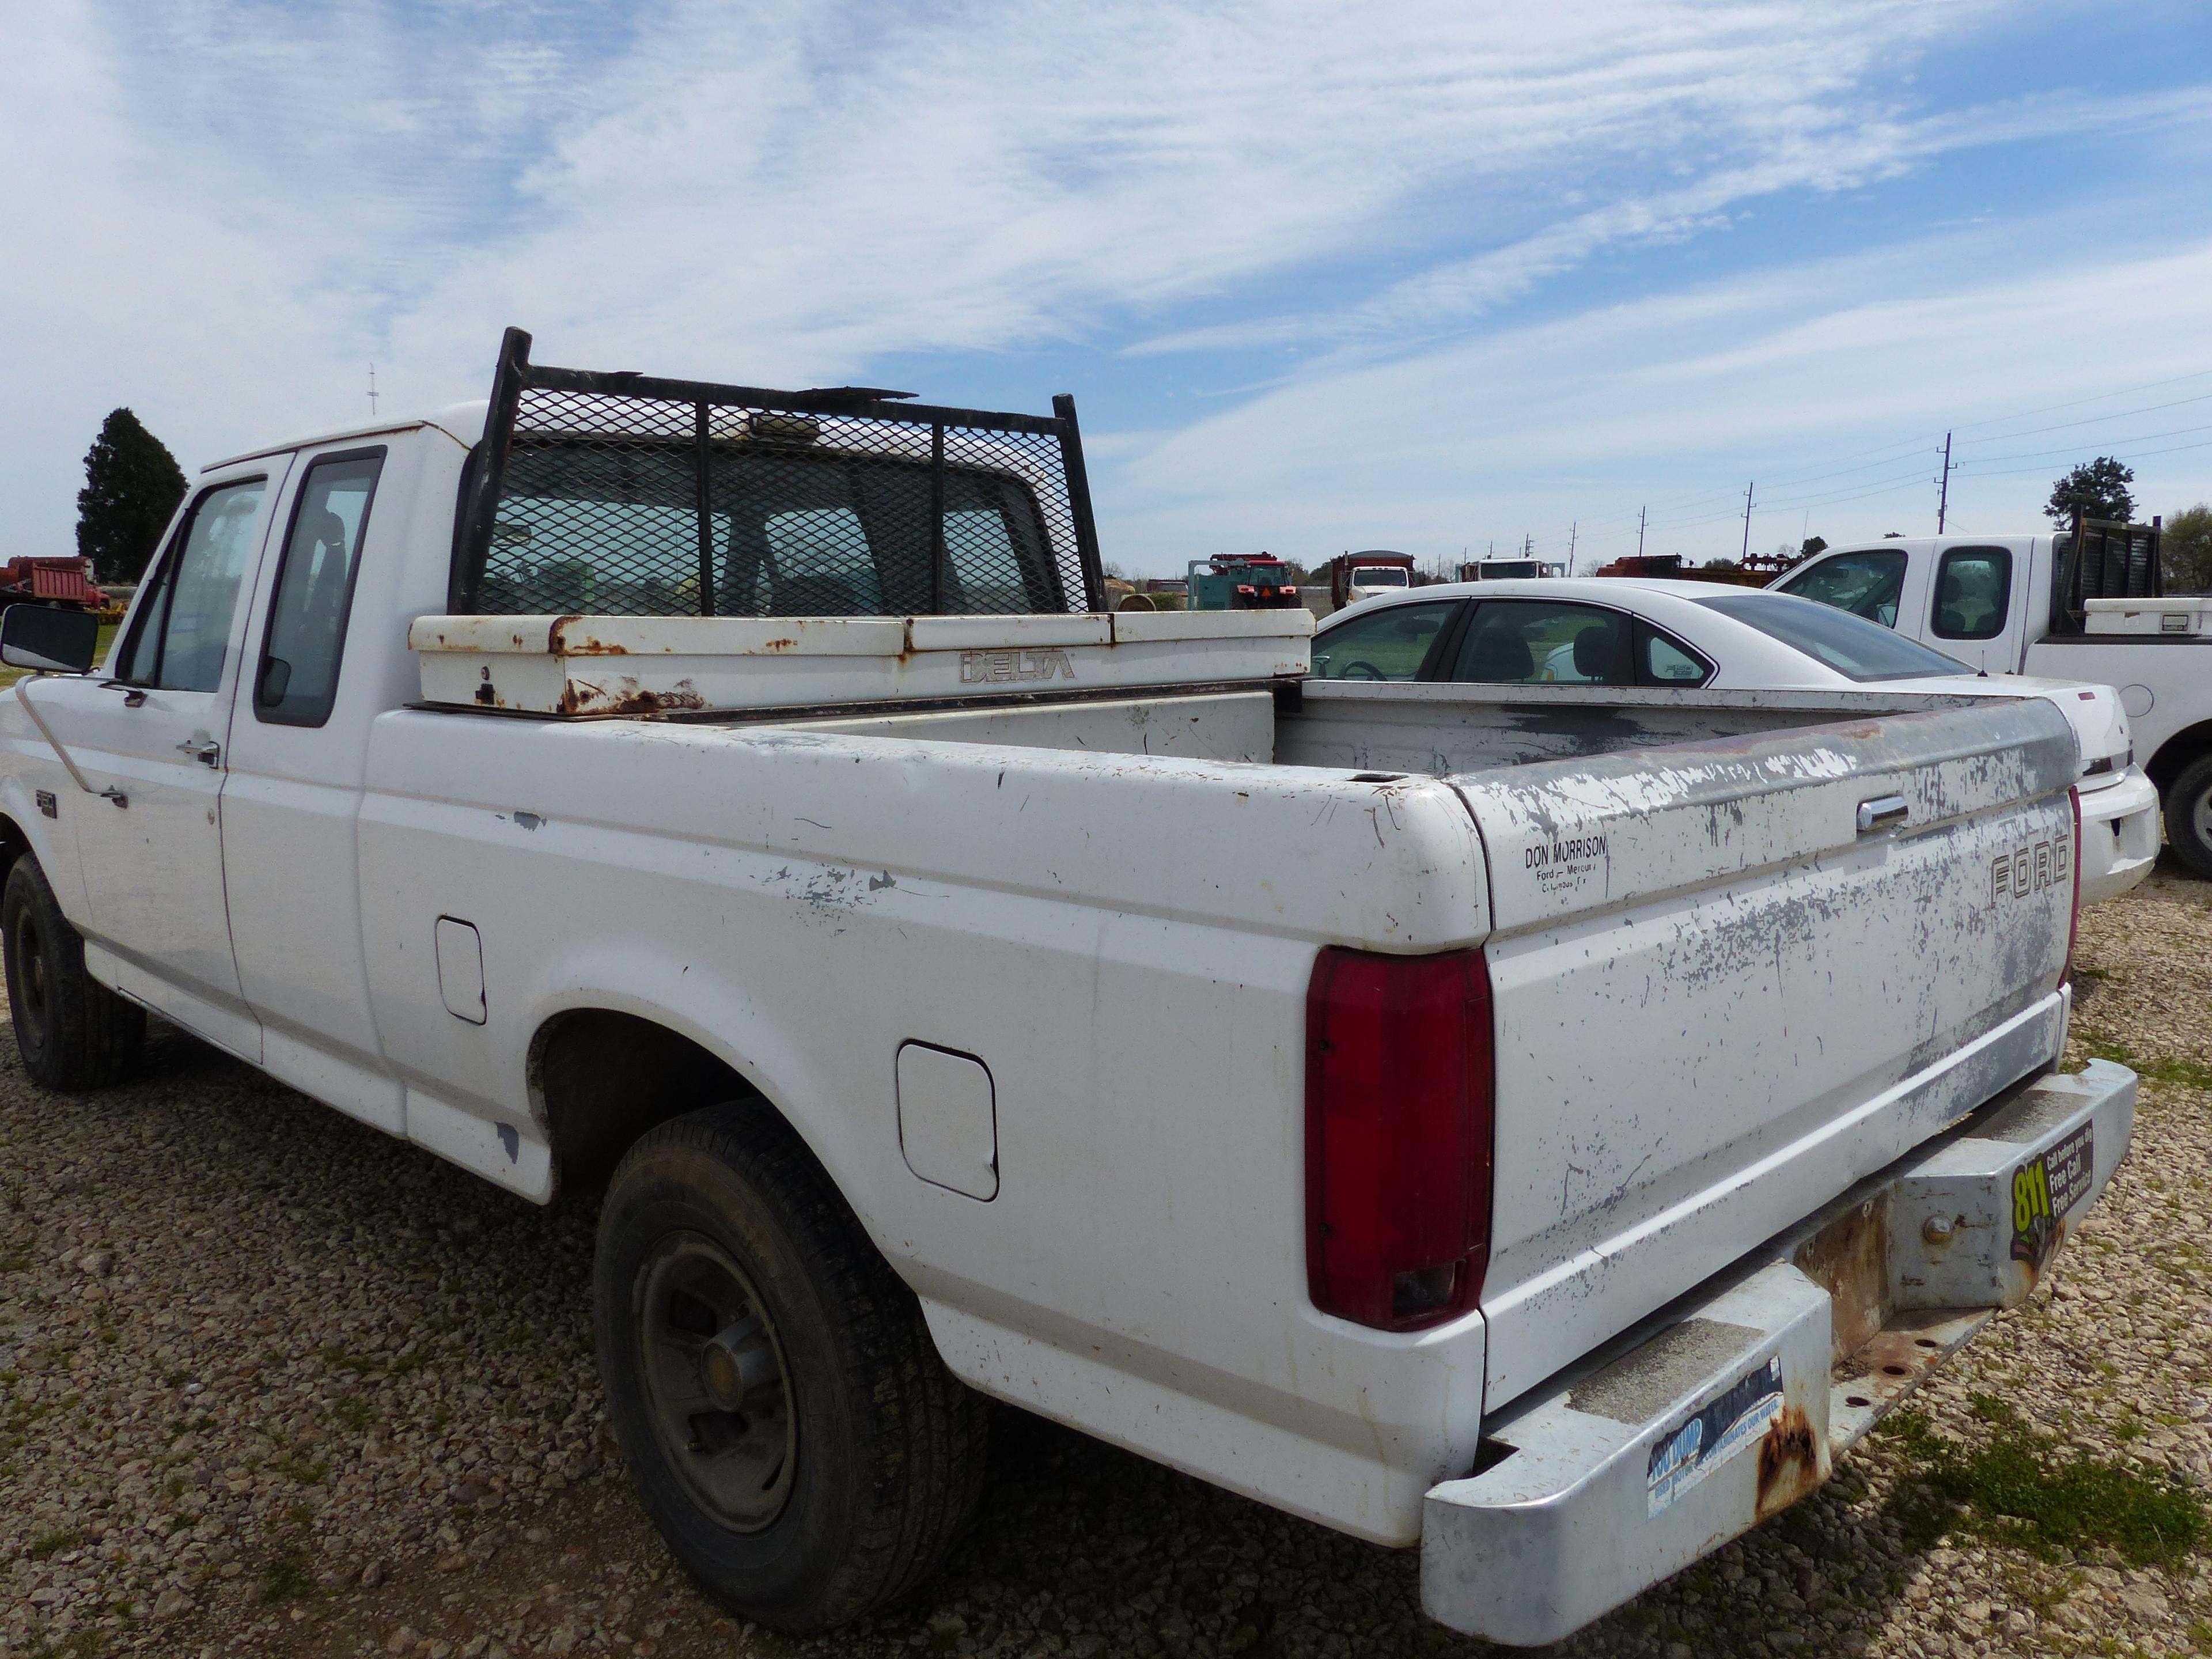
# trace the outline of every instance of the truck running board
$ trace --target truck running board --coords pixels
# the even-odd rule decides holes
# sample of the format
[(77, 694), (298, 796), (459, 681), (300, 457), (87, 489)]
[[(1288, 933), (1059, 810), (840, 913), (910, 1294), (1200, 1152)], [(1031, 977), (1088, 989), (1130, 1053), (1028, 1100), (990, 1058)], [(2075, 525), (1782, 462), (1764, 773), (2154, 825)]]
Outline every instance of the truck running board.
[(2024, 1302), (2124, 1154), (2131, 1134), (2136, 1078), (2124, 1067), (2094, 1060), (2078, 1076), (2046, 1076), (1996, 1099), (1943, 1139), (1863, 1182), (1814, 1217), (1738, 1263), (1566, 1377), (1535, 1390), (1489, 1422), (1475, 1473), (1432, 1487), (1425, 1496), (1421, 1582), (1425, 1610), (1449, 1628), (1505, 1644), (1535, 1646), (1559, 1640), (1807, 1495), (1830, 1475), (1834, 1461), (2001, 1310)]

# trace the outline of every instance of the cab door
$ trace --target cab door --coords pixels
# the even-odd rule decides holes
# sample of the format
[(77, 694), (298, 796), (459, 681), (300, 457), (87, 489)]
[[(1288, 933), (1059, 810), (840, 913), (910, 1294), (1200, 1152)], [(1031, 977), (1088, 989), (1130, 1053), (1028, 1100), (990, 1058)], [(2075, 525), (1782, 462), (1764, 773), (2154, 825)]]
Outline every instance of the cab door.
[(109, 665), (110, 678), (42, 682), (35, 694), (94, 793), (76, 797), (77, 842), (88, 895), (88, 962), (95, 975), (220, 1046), (258, 1063), (261, 1030), (242, 994), (227, 915), (221, 817), (225, 752), (245, 624), (246, 602), (287, 465), (283, 459), (207, 483), (194, 498), (143, 589)]

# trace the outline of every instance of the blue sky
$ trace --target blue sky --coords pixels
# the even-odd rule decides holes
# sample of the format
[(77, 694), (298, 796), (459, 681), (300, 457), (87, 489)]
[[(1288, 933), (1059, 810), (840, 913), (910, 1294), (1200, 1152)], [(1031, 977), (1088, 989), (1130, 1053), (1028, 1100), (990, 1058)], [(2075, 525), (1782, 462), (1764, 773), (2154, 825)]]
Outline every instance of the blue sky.
[(1835, 0), (1820, 6), (1559, 0), (1541, 8), (962, 4), (794, 8), (673, 0), (631, 6), (179, 0), (158, 9), (58, 1), (0, 21), (0, 378), (5, 554), (69, 548), (83, 450), (107, 408), (129, 403), (191, 467), (238, 447), (356, 421), (372, 359), (389, 413), (481, 394), (501, 326), (531, 327), (541, 360), (768, 384), (896, 384), (945, 402), (1042, 410), (1055, 391), (1079, 398), (1109, 560), (1152, 574), (1215, 550), (1399, 547), (1433, 560), (1521, 542), (1589, 564), (1634, 548), (1638, 507), (1650, 508), (1647, 549), (1711, 557), (1742, 544), (1741, 491), (1756, 479), (1750, 545), (1934, 530), (1938, 447), (1954, 431), (1954, 529), (2033, 529), (2052, 475), (2099, 452), (2132, 461), (2146, 513), (2212, 496), (2212, 16), (2191, 0), (2127, 7)]

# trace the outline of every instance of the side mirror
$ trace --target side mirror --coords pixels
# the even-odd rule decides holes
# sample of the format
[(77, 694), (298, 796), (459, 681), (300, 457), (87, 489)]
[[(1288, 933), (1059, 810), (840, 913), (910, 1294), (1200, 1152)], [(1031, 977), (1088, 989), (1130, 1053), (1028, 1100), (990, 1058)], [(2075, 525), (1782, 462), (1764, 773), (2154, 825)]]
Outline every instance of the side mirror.
[(275, 708), (283, 704), (288, 688), (292, 668), (288, 660), (272, 656), (264, 665), (258, 693), (258, 700), (262, 707)]
[(76, 674), (88, 673), (97, 648), (99, 619), (92, 611), (18, 602), (0, 611), (0, 663), (20, 668)]

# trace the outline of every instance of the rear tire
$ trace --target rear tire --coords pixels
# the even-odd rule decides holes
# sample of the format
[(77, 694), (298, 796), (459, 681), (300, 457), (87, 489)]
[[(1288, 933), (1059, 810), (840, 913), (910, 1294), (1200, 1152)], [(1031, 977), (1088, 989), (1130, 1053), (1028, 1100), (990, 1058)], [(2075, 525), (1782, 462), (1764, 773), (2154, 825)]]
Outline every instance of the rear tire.
[(2167, 836), (2178, 856), (2198, 877), (2212, 880), (2212, 753), (2200, 757), (2183, 769), (2165, 793), (2164, 814)]
[(146, 1029), (144, 1011), (94, 981), (85, 969), (82, 938), (70, 926), (35, 857), (27, 853), (16, 860), (0, 891), (0, 945), (15, 1038), (26, 1070), (34, 1081), (51, 1089), (75, 1092), (118, 1082), (135, 1068), (143, 1047)]
[(936, 1572), (974, 1511), (983, 1479), (988, 1407), (943, 1366), (913, 1294), (889, 1269), (826, 1176), (788, 1129), (759, 1105), (740, 1103), (698, 1110), (648, 1132), (617, 1168), (601, 1212), (595, 1267), (595, 1335), (611, 1417), (641, 1501), (678, 1559), (717, 1601), (744, 1616), (791, 1634), (814, 1634), (855, 1619), (902, 1595)]

